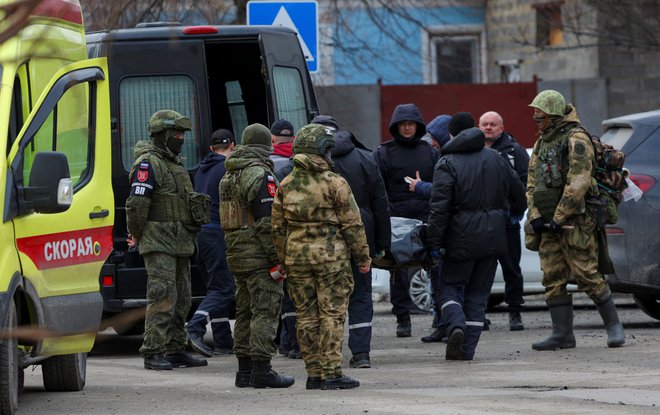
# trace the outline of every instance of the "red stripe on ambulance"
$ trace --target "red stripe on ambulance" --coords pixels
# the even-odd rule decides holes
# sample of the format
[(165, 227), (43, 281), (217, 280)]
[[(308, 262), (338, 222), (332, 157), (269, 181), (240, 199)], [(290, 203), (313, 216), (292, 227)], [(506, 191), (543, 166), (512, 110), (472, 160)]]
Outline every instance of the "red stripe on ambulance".
[(17, 239), (17, 244), (19, 251), (28, 256), (38, 269), (48, 269), (106, 260), (113, 248), (112, 226), (104, 227), (87, 229), (21, 238)]
[(79, 4), (65, 0), (42, 0), (30, 15), (35, 16), (50, 17), (59, 19), (82, 25), (82, 13)]

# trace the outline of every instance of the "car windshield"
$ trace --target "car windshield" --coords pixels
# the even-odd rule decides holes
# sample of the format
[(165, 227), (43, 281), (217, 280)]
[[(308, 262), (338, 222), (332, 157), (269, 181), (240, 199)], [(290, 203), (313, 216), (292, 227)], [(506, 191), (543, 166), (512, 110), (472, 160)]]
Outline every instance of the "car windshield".
[(625, 145), (632, 135), (633, 131), (632, 127), (620, 127), (618, 126), (610, 128), (605, 132), (601, 138), (602, 142), (608, 144), (612, 145), (615, 149), (621, 149)]

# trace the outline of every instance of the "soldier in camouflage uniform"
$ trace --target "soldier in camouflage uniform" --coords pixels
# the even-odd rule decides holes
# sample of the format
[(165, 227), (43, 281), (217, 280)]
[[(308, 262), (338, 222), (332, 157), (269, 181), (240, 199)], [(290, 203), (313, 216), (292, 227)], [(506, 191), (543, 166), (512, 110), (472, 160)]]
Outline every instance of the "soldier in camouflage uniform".
[(271, 233), (271, 207), (278, 185), (273, 170), (273, 163), (269, 158), (272, 150), (270, 129), (260, 124), (252, 124), (245, 129), (242, 135), (242, 142), (225, 161), (226, 173), (220, 183), (220, 221), (225, 233), (228, 265), (236, 280), (236, 319), (234, 331), (234, 351), (238, 360), (238, 369), (235, 382), (236, 387), (283, 388), (291, 386), (294, 382), (293, 377), (277, 374), (271, 367), (271, 359), (277, 350), (274, 341), (277, 331), (280, 306), (283, 295), (281, 282), (270, 276), (285, 273), (274, 249)]
[(547, 90), (538, 94), (530, 105), (534, 110), (534, 119), (539, 127), (539, 135), (530, 160), (527, 188), (528, 220), (532, 233), (526, 237), (526, 245), (532, 249), (537, 242), (547, 302), (553, 324), (551, 337), (531, 345), (534, 350), (552, 350), (575, 347), (576, 343), (573, 331), (572, 297), (566, 288), (570, 274), (576, 279), (579, 290), (585, 292), (595, 303), (607, 329), (609, 348), (624, 345), (625, 337), (607, 282), (599, 270), (599, 247), (597, 236), (596, 221), (590, 204), (599, 191), (595, 178), (595, 166), (594, 148), (590, 138), (580, 125), (576, 109), (570, 104), (566, 105), (563, 97), (558, 91)]
[(299, 130), (294, 143), (294, 169), (282, 182), (274, 200), (272, 216), (274, 241), (278, 256), (287, 269), (289, 293), (296, 307), (297, 315), (297, 336), (308, 375), (306, 389), (345, 389), (359, 387), (359, 382), (342, 374), (342, 339), (349, 298), (354, 284), (350, 261), (352, 255), (361, 273), (369, 272), (371, 263), (367, 241), (358, 206), (346, 180), (332, 171), (329, 153), (334, 144), (333, 132), (328, 127), (318, 124), (310, 124)]
[(184, 139), (184, 132), (191, 129), (191, 120), (172, 110), (161, 110), (152, 115), (148, 124), (151, 140), (139, 141), (134, 148), (135, 161), (130, 172), (131, 191), (126, 203), (126, 217), (129, 246), (139, 246), (139, 253), (143, 256), (148, 277), (147, 288), (147, 304), (144, 340), (139, 352), (144, 356), (144, 368), (158, 370), (170, 370), (174, 367), (187, 366), (203, 366), (208, 363), (185, 351), (186, 341), (185, 322), (191, 303), (189, 258), (195, 253), (195, 236), (205, 214), (208, 222), (208, 203), (204, 208), (204, 198), (194, 192), (190, 178), (179, 157)]

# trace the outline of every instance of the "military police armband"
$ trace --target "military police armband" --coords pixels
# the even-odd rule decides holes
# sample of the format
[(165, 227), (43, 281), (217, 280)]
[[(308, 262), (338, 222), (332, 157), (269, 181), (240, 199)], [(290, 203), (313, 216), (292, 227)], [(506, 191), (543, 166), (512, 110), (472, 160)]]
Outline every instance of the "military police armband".
[(271, 211), (272, 205), (277, 189), (277, 184), (273, 176), (269, 174), (265, 174), (261, 186), (257, 195), (252, 204), (252, 211), (255, 222), (256, 221), (262, 218), (271, 216)]
[(136, 167), (131, 178), (131, 187), (130, 196), (140, 196), (151, 197), (155, 183), (155, 179), (153, 169), (149, 161), (147, 160), (142, 160)]

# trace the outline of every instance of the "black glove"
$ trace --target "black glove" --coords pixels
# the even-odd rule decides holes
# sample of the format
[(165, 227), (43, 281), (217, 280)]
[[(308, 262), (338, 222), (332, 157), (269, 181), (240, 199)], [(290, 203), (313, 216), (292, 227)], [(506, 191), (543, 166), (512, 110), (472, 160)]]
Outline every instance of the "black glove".
[(558, 224), (553, 220), (552, 220), (549, 225), (549, 233), (552, 234), (556, 234), (560, 233), (562, 229), (561, 227), (562, 226)]
[(531, 220), (530, 224), (535, 234), (536, 233), (540, 233), (546, 230), (545, 224), (547, 223), (546, 220), (541, 217)]

